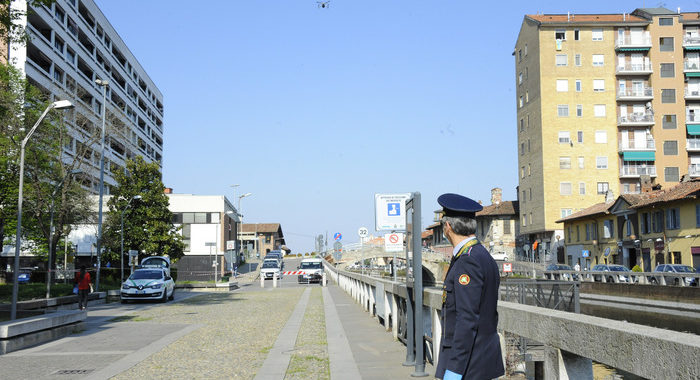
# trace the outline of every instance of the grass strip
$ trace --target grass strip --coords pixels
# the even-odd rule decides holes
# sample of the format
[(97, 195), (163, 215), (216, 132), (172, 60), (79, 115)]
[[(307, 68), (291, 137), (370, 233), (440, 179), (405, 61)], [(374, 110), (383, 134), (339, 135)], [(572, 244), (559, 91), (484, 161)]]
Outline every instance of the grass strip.
[(330, 365), (327, 347), (325, 320), (325, 314), (323, 304), (322, 292), (320, 287), (315, 287), (312, 291), (297, 338), (295, 346), (294, 353), (291, 358), (289, 366), (285, 376), (285, 380), (326, 379), (330, 379)]

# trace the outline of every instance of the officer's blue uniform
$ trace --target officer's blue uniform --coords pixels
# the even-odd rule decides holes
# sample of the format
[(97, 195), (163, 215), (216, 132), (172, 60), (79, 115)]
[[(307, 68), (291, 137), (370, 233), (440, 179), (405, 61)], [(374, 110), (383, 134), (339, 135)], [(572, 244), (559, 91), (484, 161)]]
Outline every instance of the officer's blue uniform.
[[(474, 239), (463, 246), (451, 263), (444, 281), (443, 292), (442, 323), (443, 328), (440, 354), (435, 376), (442, 379), (446, 370), (462, 375), (463, 379), (475, 380), (494, 379), (504, 374), (500, 343), (497, 331), (498, 318), (497, 311), (497, 303), (500, 278), (497, 265), (487, 250)], [(453, 194), (445, 194), (438, 199), (447, 215), (466, 215), (472, 217), (475, 212), (481, 210), (482, 206), (468, 198)]]

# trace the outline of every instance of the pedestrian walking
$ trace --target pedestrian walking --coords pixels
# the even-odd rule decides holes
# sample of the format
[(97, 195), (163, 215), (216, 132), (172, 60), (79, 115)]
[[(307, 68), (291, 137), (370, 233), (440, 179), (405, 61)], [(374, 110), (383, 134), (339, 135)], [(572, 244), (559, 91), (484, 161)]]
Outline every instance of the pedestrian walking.
[(484, 380), (497, 378), (505, 374), (499, 337), (497, 331), (498, 318), (497, 311), (498, 292), (500, 279), (498, 267), (486, 248), (476, 238), (476, 213), (484, 208), (472, 199), (456, 194), (448, 193), (440, 196), (437, 201), (443, 208), (443, 216), (441, 220), (443, 232), (453, 247), (453, 256), (444, 281), (442, 299), (442, 322), (443, 330), (440, 345), (440, 353), (435, 376), (444, 380)]
[(80, 310), (83, 310), (87, 309), (88, 295), (92, 286), (90, 274), (86, 270), (86, 265), (81, 265), (79, 273), (75, 280), (76, 284), (78, 285), (79, 307)]
[(577, 262), (574, 267), (575, 271), (581, 271), (581, 267), (579, 263)]

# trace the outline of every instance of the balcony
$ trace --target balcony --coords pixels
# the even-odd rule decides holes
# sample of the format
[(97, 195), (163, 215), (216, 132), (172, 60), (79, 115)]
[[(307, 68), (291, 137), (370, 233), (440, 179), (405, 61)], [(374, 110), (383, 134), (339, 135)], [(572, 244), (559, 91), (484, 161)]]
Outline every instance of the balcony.
[(692, 137), (687, 139), (686, 148), (687, 151), (692, 152), (700, 152), (700, 138)]
[(684, 72), (687, 73), (700, 73), (700, 61), (693, 59), (694, 60), (685, 59), (684, 62)]
[(650, 75), (653, 71), (653, 67), (651, 62), (645, 62), (643, 63), (626, 63), (623, 65), (618, 65), (616, 68), (616, 75)]
[(686, 100), (695, 100), (700, 101), (700, 88), (697, 87), (690, 89), (687, 86), (685, 89), (685, 94), (684, 96)]
[(691, 177), (700, 177), (700, 164), (690, 164), (689, 166), (688, 173)]
[(700, 110), (696, 109), (693, 109), (694, 112), (690, 112), (686, 114), (686, 124), (700, 124)]
[(615, 45), (615, 49), (619, 51), (647, 51), (651, 48), (652, 44), (652, 40), (649, 32), (647, 31), (640, 35), (630, 36), (632, 35), (619, 36), (616, 38)]
[(618, 117), (618, 126), (652, 126), (655, 124), (654, 119), (654, 115), (651, 113), (635, 113), (627, 115)]
[(688, 50), (700, 50), (700, 36), (684, 36), (683, 39), (683, 47), (687, 49)]
[(653, 99), (653, 87), (644, 87), (642, 88), (632, 88), (623, 90), (619, 89), (617, 93), (616, 99), (620, 101), (645, 101)]
[(637, 178), (643, 175), (648, 175), (652, 177), (656, 177), (656, 170), (655, 165), (642, 165), (636, 164), (638, 165), (622, 165), (620, 171), (620, 177), (625, 178)]
[(626, 141), (628, 142), (622, 141), (619, 142), (619, 151), (655, 151), (655, 139), (650, 138), (645, 141), (642, 141), (638, 143), (634, 140)]

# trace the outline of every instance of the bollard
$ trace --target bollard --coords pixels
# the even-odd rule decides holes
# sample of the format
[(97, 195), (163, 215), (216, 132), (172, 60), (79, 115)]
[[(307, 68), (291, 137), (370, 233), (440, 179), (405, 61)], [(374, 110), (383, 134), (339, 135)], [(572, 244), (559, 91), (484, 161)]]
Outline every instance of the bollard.
[(322, 286), (327, 286), (327, 281), (326, 274), (327, 273), (323, 272), (322, 277)]
[(264, 288), (264, 284), (265, 278), (263, 273), (261, 273), (260, 276), (260, 284), (261, 288)]
[(277, 275), (278, 277), (277, 273), (274, 273), (273, 276), (273, 288), (277, 288)]

